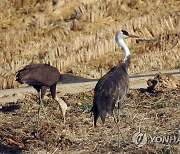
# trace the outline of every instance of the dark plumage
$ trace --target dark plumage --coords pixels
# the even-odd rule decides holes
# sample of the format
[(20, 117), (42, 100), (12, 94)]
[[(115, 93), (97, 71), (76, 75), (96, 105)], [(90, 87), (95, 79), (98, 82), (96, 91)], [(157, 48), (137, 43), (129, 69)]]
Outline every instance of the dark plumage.
[(17, 81), (22, 84), (25, 83), (26, 83), (34, 87), (38, 92), (39, 93), (42, 89), (41, 98), (43, 98), (48, 87), (50, 88), (51, 94), (53, 98), (54, 99), (55, 99), (56, 91), (56, 85), (58, 81), (59, 81), (61, 76), (58, 70), (54, 67), (47, 64), (31, 64), (24, 67), (24, 68), (18, 71), (16, 77), (16, 81)]
[[(127, 46), (124, 41), (124, 39), (131, 37), (137, 38), (137, 36), (131, 35), (126, 31), (125, 30), (121, 30), (116, 33), (115, 38), (117, 44), (121, 47), (124, 52), (124, 56), (123, 60), (114, 67), (98, 81), (95, 87), (94, 91), (94, 95), (93, 106), (91, 110), (93, 112), (94, 116), (94, 126), (96, 127), (97, 122), (99, 115), (101, 119), (103, 124), (105, 123), (106, 114), (108, 113), (111, 115), (113, 115), (114, 119), (117, 124), (118, 132), (118, 149), (120, 145), (119, 136), (120, 132), (119, 128), (120, 110), (121, 104), (124, 97), (127, 93), (129, 88), (129, 79), (128, 72), (127, 72), (130, 62), (130, 52)], [(116, 103), (118, 103), (118, 112), (117, 121), (113, 112)]]
[(24, 68), (18, 71), (16, 77), (16, 81), (17, 81), (22, 84), (24, 83), (28, 84), (36, 89), (39, 94), (39, 98), (41, 103), (43, 98), (46, 92), (47, 88), (50, 88), (50, 91), (53, 99), (57, 100), (59, 104), (61, 107), (64, 119), (65, 121), (65, 114), (67, 107), (66, 103), (62, 100), (59, 100), (56, 96), (56, 86), (58, 81), (60, 81), (61, 77), (61, 75), (57, 69), (57, 68), (54, 67), (47, 64), (31, 64), (24, 67)]
[(129, 77), (127, 71), (130, 61), (130, 57), (129, 55), (126, 61), (127, 62), (122, 62), (118, 64), (114, 67), (106, 74), (99, 80), (95, 87), (94, 91), (94, 95), (93, 106), (91, 110), (94, 114), (94, 126), (96, 127), (97, 120), (100, 115), (103, 125), (105, 122), (105, 118), (107, 113), (108, 113), (113, 116), (113, 112), (116, 102), (118, 102), (118, 109), (120, 109), (121, 104), (120, 104), (122, 100), (128, 91), (129, 87)]

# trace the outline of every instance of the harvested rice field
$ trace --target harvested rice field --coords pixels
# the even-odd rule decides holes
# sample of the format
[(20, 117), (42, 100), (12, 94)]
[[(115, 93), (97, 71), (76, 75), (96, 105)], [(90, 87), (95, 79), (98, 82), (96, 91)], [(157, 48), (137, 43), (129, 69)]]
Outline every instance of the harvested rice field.
[(141, 0), (130, 1), (112, 0), (90, 0), (86, 1), (82, 0), (28, 0), (0, 0), (0, 10), (0, 17), (0, 89), (12, 88), (19, 87), (14, 77), (17, 71), (29, 63), (47, 63), (57, 67), (61, 73), (71, 72), (76, 75), (91, 78), (99, 78), (122, 59), (123, 55), (121, 50), (114, 41), (114, 36), (117, 30), (124, 29), (130, 33), (138, 36), (142, 39), (154, 40), (149, 42), (142, 42), (136, 43), (135, 39), (127, 39), (126, 42), (132, 54), (131, 59), (132, 63), (129, 69), (129, 74), (136, 74), (159, 70), (180, 69), (180, 45), (179, 41), (180, 35), (180, 19), (179, 8), (180, 2), (177, 0), (161, 0), (157, 1)]
[[(67, 94), (61, 97), (68, 104), (68, 108), (66, 118), (66, 125), (63, 124), (63, 118), (57, 103), (51, 99), (46, 98), (43, 102), (45, 107), (45, 111), (49, 118), (49, 124), (43, 114), (43, 111), (41, 114), (39, 128), (37, 128), (38, 110), (39, 107), (37, 95), (27, 93), (24, 99), (21, 99), (16, 102), (10, 102), (1, 106), (0, 111), (0, 118), (1, 122), (0, 131), (0, 153), (31, 153), (61, 153), (66, 154), (103, 153), (128, 153), (126, 154), (138, 153), (142, 154), (146, 153), (157, 154), (155, 153), (166, 154), (176, 154), (180, 152), (179, 146), (180, 142), (180, 94), (179, 83), (174, 87), (174, 83), (165, 81), (165, 79), (162, 75), (147, 81), (149, 86), (145, 89), (131, 89), (123, 103), (120, 115), (120, 130), (122, 135), (120, 142), (120, 149), (118, 150), (117, 146), (118, 142), (117, 137), (117, 128), (112, 117), (111, 116), (107, 116), (105, 125), (103, 127), (99, 118), (96, 129), (93, 125), (93, 118), (91, 115), (90, 110), (92, 106), (93, 95), (93, 91), (79, 93), (77, 94)], [(154, 81), (158, 81), (156, 85), (152, 84)], [(118, 111), (116, 107), (114, 111)]]
[[(120, 47), (115, 43), (114, 36), (117, 30), (124, 29), (130, 33), (148, 41), (141, 42), (135, 39), (129, 39), (125, 40), (131, 52), (131, 64), (129, 70), (129, 75), (136, 76), (154, 71), (158, 72), (174, 70), (180, 72), (180, 0), (160, 0), (156, 1), (142, 0), (127, 1), (119, 0), (27, 0), (0, 0), (0, 102), (6, 97), (24, 96), (15, 101), (7, 101), (0, 104), (0, 153), (5, 154), (95, 154), (105, 153), (110, 154), (180, 154), (180, 80), (168, 74), (160, 74), (153, 79), (146, 80), (147, 88), (134, 88), (130, 90), (123, 103), (120, 114), (120, 149), (118, 149), (118, 143), (117, 126), (110, 114), (106, 118), (106, 122), (103, 126), (99, 118), (96, 129), (93, 125), (93, 116), (90, 111), (94, 97), (93, 88), (87, 91), (87, 86), (84, 81), (91, 82), (100, 78), (119, 62), (123, 57), (123, 53)], [(45, 112), (49, 119), (49, 123), (46, 119), (42, 110), (38, 125), (38, 112), (39, 106), (37, 93), (33, 93), (29, 92), (23, 93), (16, 92), (14, 88), (25, 87), (15, 81), (15, 76), (17, 71), (30, 63), (46, 63), (55, 67), (62, 73), (67, 73), (68, 82), (75, 84), (69, 77), (74, 76), (81, 77), (83, 81), (80, 88), (82, 92), (69, 93), (74, 90), (69, 86), (65, 90), (68, 92), (62, 95), (59, 89), (57, 95), (67, 102), (68, 108), (66, 116), (66, 122), (64, 125), (61, 110), (57, 102), (52, 99), (48, 90), (43, 102)], [(2, 95), (1, 91), (10, 89), (15, 93), (11, 94)], [(117, 113), (117, 106), (115, 110)]]

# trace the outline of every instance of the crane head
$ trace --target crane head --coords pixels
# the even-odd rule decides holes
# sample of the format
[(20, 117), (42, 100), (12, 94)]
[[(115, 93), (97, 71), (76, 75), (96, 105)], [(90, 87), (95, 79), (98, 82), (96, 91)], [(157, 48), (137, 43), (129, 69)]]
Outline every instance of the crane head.
[(139, 38), (139, 37), (134, 35), (130, 35), (127, 31), (123, 30), (121, 30), (116, 33), (116, 34), (119, 38), (123, 39), (130, 38)]

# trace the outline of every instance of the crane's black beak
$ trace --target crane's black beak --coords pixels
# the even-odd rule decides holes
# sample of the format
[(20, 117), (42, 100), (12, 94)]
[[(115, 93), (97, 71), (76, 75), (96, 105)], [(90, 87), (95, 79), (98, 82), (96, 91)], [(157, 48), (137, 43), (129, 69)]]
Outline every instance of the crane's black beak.
[(132, 35), (128, 35), (130, 39), (131, 38), (140, 38), (138, 36)]
[(143, 42), (148, 43), (154, 42), (159, 40), (155, 39), (149, 40), (143, 39), (137, 39), (136, 42), (137, 43)]

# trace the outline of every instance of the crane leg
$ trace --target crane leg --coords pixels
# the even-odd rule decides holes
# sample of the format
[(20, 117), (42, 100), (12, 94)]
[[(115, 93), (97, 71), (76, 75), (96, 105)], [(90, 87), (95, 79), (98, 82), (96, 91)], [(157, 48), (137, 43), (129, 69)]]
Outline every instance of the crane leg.
[(39, 127), (40, 115), (41, 107), (42, 107), (45, 117), (49, 125), (49, 120), (45, 111), (42, 101), (41, 90), (39, 92), (39, 96), (40, 104), (38, 112), (38, 129)]
[[(120, 132), (121, 134), (119, 126), (120, 124), (120, 109), (118, 107), (118, 113), (117, 122), (118, 136), (118, 149), (120, 149)], [(121, 135), (122, 137), (122, 134)]]
[(38, 119), (37, 124), (38, 122), (37, 127), (37, 131), (39, 128), (39, 124), (41, 111), (40, 108), (41, 108), (39, 104), (38, 113)]
[(120, 149), (120, 133), (122, 137), (122, 135), (120, 131), (120, 110), (118, 107), (118, 111), (117, 115), (118, 114), (116, 119), (115, 110), (113, 113), (114, 122), (115, 122), (117, 128), (118, 136), (118, 149)]
[(118, 102), (118, 112), (117, 119), (116, 121), (115, 114), (113, 113), (115, 124), (116, 122), (118, 133), (118, 149), (120, 149), (120, 134), (124, 143), (124, 139), (120, 130), (120, 114), (121, 102)]
[(117, 125), (117, 119), (116, 118), (115, 111), (113, 111), (113, 115), (114, 121)]

